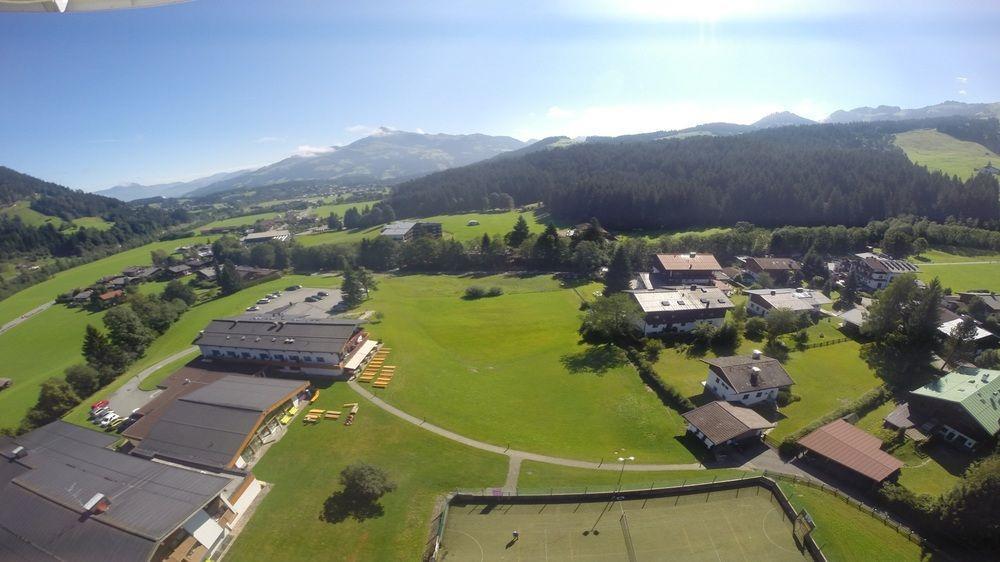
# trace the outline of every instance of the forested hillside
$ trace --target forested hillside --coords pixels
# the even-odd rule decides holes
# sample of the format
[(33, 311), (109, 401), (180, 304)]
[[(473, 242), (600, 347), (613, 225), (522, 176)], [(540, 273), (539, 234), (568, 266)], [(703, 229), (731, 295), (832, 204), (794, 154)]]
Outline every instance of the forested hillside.
[(184, 210), (168, 212), (144, 206), (131, 206), (111, 198), (76, 191), (20, 173), (0, 166), (0, 208), (19, 202), (28, 201), (32, 210), (47, 216), (57, 217), (68, 222), (83, 217), (99, 217), (114, 225), (109, 228), (76, 227), (61, 229), (50, 223), (39, 225), (28, 224), (17, 217), (0, 216), (0, 258), (7, 259), (24, 255), (39, 257), (50, 255), (56, 257), (81, 256), (101, 247), (120, 245), (138, 237), (152, 236), (168, 227), (188, 220)]
[(445, 171), (397, 186), (390, 203), (399, 216), (416, 216), (484, 209), (493, 193), (508, 193), (518, 205), (542, 200), (553, 215), (570, 221), (595, 216), (606, 226), (618, 228), (674, 229), (749, 221), (764, 226), (833, 224), (857, 225), (906, 213), (941, 220), (953, 217), (995, 222), (1000, 214), (997, 181), (983, 177), (964, 182), (915, 166), (892, 142), (893, 134), (920, 127), (946, 129), (967, 137), (988, 138), (998, 127), (997, 120), (948, 119), (786, 127), (724, 137), (704, 137), (648, 142), (588, 143)]

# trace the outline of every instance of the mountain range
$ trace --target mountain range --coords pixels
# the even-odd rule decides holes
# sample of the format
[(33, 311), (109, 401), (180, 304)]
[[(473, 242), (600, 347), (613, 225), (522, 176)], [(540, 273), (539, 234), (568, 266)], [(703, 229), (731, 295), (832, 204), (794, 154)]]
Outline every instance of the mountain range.
[[(508, 136), (432, 134), (401, 131), (382, 127), (370, 135), (342, 147), (332, 146), (326, 150), (308, 155), (295, 155), (257, 169), (223, 173), (189, 181), (153, 185), (123, 184), (96, 193), (127, 201), (156, 197), (201, 197), (235, 190), (256, 188), (298, 181), (323, 181), (342, 186), (398, 183), (435, 172), (496, 158), (509, 158), (583, 142), (594, 143), (625, 143), (704, 136), (725, 136), (778, 127), (818, 124), (816, 122), (787, 111), (770, 114), (751, 124), (710, 123), (684, 129), (608, 137), (596, 136), (574, 139), (562, 136), (549, 137), (536, 142), (524, 142)], [(822, 123), (836, 123), (909, 120), (922, 118), (956, 116), (980, 118), (1000, 117), (1000, 103), (969, 103), (948, 101), (923, 108), (905, 109), (895, 106), (862, 107), (835, 111)]]

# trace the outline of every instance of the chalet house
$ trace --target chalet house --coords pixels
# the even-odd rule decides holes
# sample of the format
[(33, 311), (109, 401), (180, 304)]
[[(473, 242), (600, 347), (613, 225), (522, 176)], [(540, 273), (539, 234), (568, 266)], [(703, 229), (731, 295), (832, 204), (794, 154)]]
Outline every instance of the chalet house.
[(400, 242), (408, 242), (418, 237), (425, 236), (436, 238), (441, 238), (443, 231), (441, 223), (431, 222), (397, 221), (385, 226), (380, 233), (380, 235)]
[(16, 438), (0, 437), (0, 558), (6, 560), (103, 562), (109, 560), (128, 562), (199, 561), (215, 555), (262, 488), (252, 476), (215, 475), (136, 457), (109, 449), (120, 437), (57, 421)]
[(662, 282), (655, 282), (659, 286), (677, 286), (694, 284), (705, 285), (713, 285), (714, 273), (723, 269), (713, 254), (699, 254), (695, 252), (681, 254), (656, 254), (654, 261), (652, 274), (656, 277), (662, 277)]
[(143, 282), (153, 280), (162, 271), (160, 267), (156, 266), (133, 266), (123, 270), (122, 273), (130, 282)]
[(702, 359), (710, 367), (704, 386), (719, 398), (731, 402), (747, 405), (775, 401), (779, 390), (789, 388), (794, 382), (777, 359), (761, 355), (760, 351), (754, 350), (751, 356), (732, 356), (707, 359)]
[(980, 301), (989, 309), (990, 313), (1000, 313), (1000, 295), (993, 292), (962, 292), (958, 294), (959, 301), (965, 304), (969, 304), (977, 300)]
[(830, 304), (831, 300), (820, 292), (801, 288), (786, 288), (782, 289), (771, 289), (749, 290), (745, 291), (749, 296), (747, 303), (747, 311), (751, 314), (759, 316), (765, 316), (775, 309), (784, 308), (795, 312), (815, 315), (820, 313), (821, 305)]
[(278, 229), (280, 230), (269, 230), (261, 232), (254, 232), (246, 235), (240, 240), (247, 245), (270, 241), (276, 241), (281, 242), (288, 241), (292, 236), (289, 230)]
[(287, 372), (321, 376), (340, 377), (350, 375), (344, 369), (355, 353), (369, 353), (375, 346), (374, 342), (368, 343), (368, 333), (362, 330), (359, 321), (347, 319), (294, 319), (277, 321), (260, 318), (235, 317), (213, 320), (192, 343), (199, 346), (202, 356), (209, 359), (263, 365)]
[(166, 268), (167, 275), (173, 278), (179, 278), (188, 275), (192, 272), (192, 268), (186, 264), (180, 264), (176, 265), (170, 266)]
[(72, 302), (78, 305), (85, 305), (90, 303), (94, 292), (93, 290), (87, 289), (88, 290), (83, 290), (75, 294), (72, 298)]
[(98, 300), (103, 304), (106, 305), (114, 304), (120, 301), (124, 296), (125, 292), (119, 289), (112, 290), (102, 293), (98, 296)]
[(234, 266), (238, 276), (245, 281), (252, 281), (278, 272), (274, 269), (262, 268), (240, 265)]
[(834, 465), (848, 470), (852, 474), (867, 482), (879, 483), (897, 476), (904, 463), (891, 455), (881, 450), (883, 444), (881, 440), (841, 419), (837, 419), (815, 430), (797, 441), (812, 457), (822, 459)]
[(710, 449), (717, 446), (726, 446), (749, 440), (759, 440), (765, 431), (776, 426), (751, 409), (733, 405), (725, 401), (714, 401), (682, 414), (687, 423), (687, 430), (699, 439)]
[(911, 417), (929, 424), (922, 427), (935, 432), (947, 441), (971, 450), (982, 442), (995, 439), (1000, 431), (1000, 370), (992, 370), (969, 367), (960, 367), (935, 381), (911, 392), (909, 401)]
[(745, 263), (745, 268), (746, 272), (756, 279), (762, 274), (766, 273), (773, 279), (782, 283), (786, 283), (792, 280), (798, 276), (801, 270), (801, 265), (795, 260), (788, 258), (758, 257), (747, 257)]
[[(992, 347), (997, 343), (998, 337), (991, 332), (985, 329), (977, 322), (973, 320), (976, 324), (976, 333), (972, 340), (975, 346), (980, 349), (984, 349)], [(942, 322), (938, 326), (938, 331), (940, 335), (946, 338), (950, 336), (953, 330), (961, 324), (967, 317), (963, 317), (950, 312), (942, 308), (940, 317), (946, 316), (942, 312), (947, 312), (954, 317)]]
[(988, 162), (988, 163), (985, 167), (977, 169), (976, 172), (979, 174), (985, 174), (997, 176), (1000, 176), (1000, 169), (992, 164), (992, 162)]
[(195, 272), (198, 278), (202, 280), (209, 281), (213, 281), (217, 278), (217, 273), (215, 267), (206, 267), (199, 269)]
[(639, 305), (644, 314), (640, 327), (645, 335), (668, 332), (689, 332), (699, 324), (706, 323), (719, 327), (723, 326), (726, 312), (734, 307), (730, 299), (720, 289), (696, 286), (692, 286), (685, 289), (671, 290), (631, 291), (632, 296)]
[(857, 259), (849, 261), (848, 269), (858, 275), (859, 282), (866, 288), (873, 291), (883, 289), (896, 277), (900, 275), (919, 271), (917, 266), (904, 260), (895, 260), (872, 254), (857, 254)]

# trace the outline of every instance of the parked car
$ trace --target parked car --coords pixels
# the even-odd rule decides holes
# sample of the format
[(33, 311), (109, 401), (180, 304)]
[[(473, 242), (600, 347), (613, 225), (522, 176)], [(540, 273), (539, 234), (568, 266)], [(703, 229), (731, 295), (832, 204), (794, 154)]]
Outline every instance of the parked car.
[(300, 289), (303, 287), (300, 285), (293, 285), (285, 288), (286, 291), (295, 291)]
[(98, 421), (109, 412), (112, 410), (107, 406), (103, 406), (91, 412), (91, 419), (92, 417), (96, 424), (97, 420)]
[(100, 426), (103, 427), (108, 427), (111, 423), (120, 418), (120, 416), (113, 412), (111, 412), (101, 419)]
[(321, 291), (317, 293), (317, 296), (324, 297), (328, 296), (329, 294), (330, 293), (323, 291)]
[(107, 406), (109, 403), (109, 401), (105, 399), (99, 401), (92, 404), (91, 409), (92, 411)]
[(0, 378), (0, 390), (2, 390), (12, 386), (13, 382), (11, 379), (7, 378)]
[(259, 300), (258, 299), (257, 304), (260, 305), (265, 304), (269, 304), (270, 302), (270, 300), (266, 298), (263, 298)]
[(140, 413), (133, 412), (129, 417), (125, 419), (123, 423), (116, 428), (117, 432), (121, 433), (126, 429), (137, 422), (138, 420), (142, 418), (144, 414)]
[(256, 311), (260, 310), (260, 307), (256, 305), (251, 305), (253, 306), (247, 307), (246, 311)]
[(325, 297), (324, 293), (320, 292), (313, 296), (318, 300), (320, 300)]
[(310, 296), (308, 297), (304, 298), (305, 302), (309, 302), (311, 303), (316, 302), (321, 299), (314, 296)]
[(108, 430), (114, 430), (119, 427), (123, 425), (127, 418), (122, 417), (118, 416), (112, 422), (108, 424)]

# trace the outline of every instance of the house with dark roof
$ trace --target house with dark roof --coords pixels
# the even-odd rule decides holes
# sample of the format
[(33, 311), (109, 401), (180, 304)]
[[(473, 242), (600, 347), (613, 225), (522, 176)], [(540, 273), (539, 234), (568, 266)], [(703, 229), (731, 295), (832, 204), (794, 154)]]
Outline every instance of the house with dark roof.
[(631, 291), (630, 293), (643, 312), (643, 318), (639, 326), (645, 335), (674, 332), (688, 332), (694, 329), (697, 325), (705, 323), (718, 327), (723, 325), (726, 313), (735, 306), (724, 292), (718, 289), (700, 286), (693, 286), (682, 289), (672, 290)]
[(744, 292), (748, 295), (747, 312), (753, 315), (762, 316), (767, 316), (772, 310), (784, 308), (800, 314), (819, 315), (823, 305), (833, 302), (821, 292), (798, 287), (796, 288), (761, 289), (748, 290)]
[(798, 443), (813, 457), (823, 459), (836, 466), (848, 469), (850, 473), (877, 484), (896, 476), (905, 463), (880, 449), (883, 444), (881, 440), (841, 419), (837, 419), (817, 429), (800, 439)]
[(386, 237), (401, 242), (408, 242), (418, 237), (425, 236), (436, 238), (441, 238), (443, 231), (442, 224), (434, 222), (400, 221), (396, 221), (386, 225), (380, 232), (380, 236)]
[(700, 254), (695, 251), (681, 254), (656, 254), (653, 263), (653, 271), (654, 277), (662, 277), (662, 282), (656, 285), (661, 286), (674, 286), (694, 284), (705, 285), (713, 285), (715, 271), (721, 271), (722, 267), (712, 254)]
[(994, 440), (1000, 433), (1000, 370), (991, 370), (972, 367), (960, 367), (955, 370), (911, 392), (909, 402), (910, 417), (915, 419), (922, 429), (938, 434), (946, 441), (971, 450), (980, 443)]
[[(206, 384), (191, 383), (183, 368), (169, 385), (183, 388), (169, 393), (163, 401), (159, 396), (144, 408), (147, 414), (127, 430), (127, 436), (134, 446), (130, 453), (144, 458), (161, 459), (202, 469), (241, 473), (255, 461), (260, 450), (265, 444), (275, 441), (283, 432), (280, 419), (305, 397), (309, 383), (305, 381), (258, 377), (239, 374), (224, 374)], [(202, 382), (215, 377), (201, 377)]]
[(118, 437), (57, 421), (15, 438), (0, 437), (0, 559), (7, 561), (75, 561), (79, 562), (201, 560), (214, 554), (260, 489), (251, 477), (229, 477), (214, 475), (136, 457), (108, 449)]
[(776, 426), (751, 409), (737, 406), (725, 401), (714, 401), (682, 414), (687, 423), (687, 430), (703, 442), (709, 449), (719, 446), (727, 446), (749, 440), (759, 440), (765, 431)]
[(255, 317), (234, 317), (214, 320), (205, 328), (192, 343), (199, 346), (203, 357), (217, 361), (251, 363), (290, 373), (337, 377), (345, 375), (344, 366), (368, 339), (368, 333), (361, 328), (361, 322), (357, 320), (336, 318), (324, 319), (294, 319), (272, 320)]
[(988, 162), (986, 166), (979, 168), (975, 170), (977, 174), (1000, 176), (1000, 168), (992, 164), (992, 162)]
[(750, 356), (734, 356), (702, 359), (709, 367), (708, 375), (704, 384), (705, 388), (721, 399), (731, 402), (747, 405), (775, 401), (780, 390), (788, 388), (795, 383), (778, 360), (762, 355), (760, 351), (754, 350)]
[(961, 303), (970, 304), (977, 302), (981, 302), (991, 313), (1000, 313), (1000, 295), (994, 292), (978, 291), (971, 291), (969, 292), (961, 292), (957, 295)]
[(173, 265), (166, 268), (167, 274), (172, 278), (177, 278), (185, 276), (191, 273), (192, 269), (190, 265), (184, 264), (176, 264), (178, 265)]
[(797, 277), (801, 270), (801, 264), (795, 260), (790, 258), (760, 257), (748, 257), (745, 261), (745, 271), (756, 280), (762, 274), (766, 274), (776, 281), (783, 283), (788, 283)]

